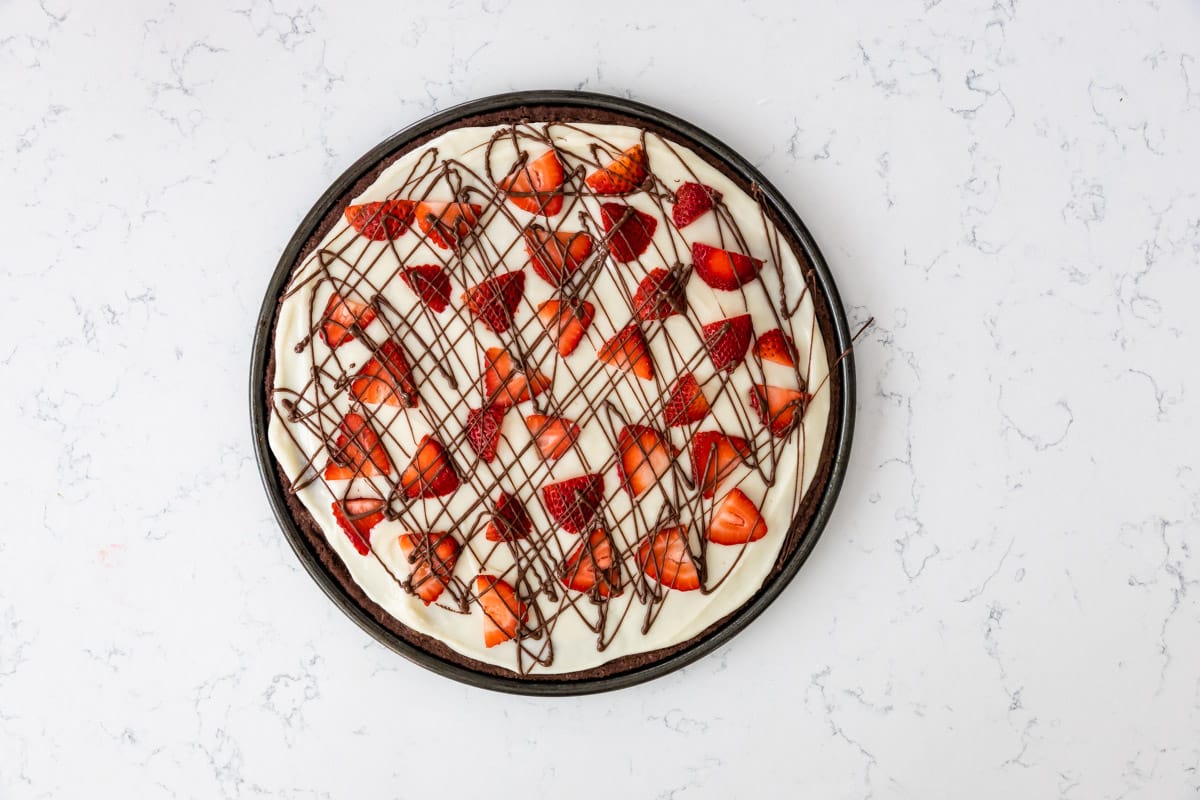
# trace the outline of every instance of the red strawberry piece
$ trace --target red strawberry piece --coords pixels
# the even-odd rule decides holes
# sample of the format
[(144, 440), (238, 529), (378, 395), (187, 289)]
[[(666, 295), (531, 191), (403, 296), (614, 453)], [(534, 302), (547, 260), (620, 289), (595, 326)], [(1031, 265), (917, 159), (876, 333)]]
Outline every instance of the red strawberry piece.
[(335, 293), (328, 302), (324, 311), (321, 332), (321, 337), (331, 349), (335, 349), (342, 344), (354, 340), (351, 329), (357, 326), (360, 330), (368, 327), (378, 314), (371, 305), (347, 299)]
[(558, 352), (564, 357), (570, 355), (577, 347), (594, 317), (595, 308), (592, 303), (572, 298), (564, 301), (549, 300), (538, 306), (537, 315), (551, 337), (555, 339)]
[(625, 150), (605, 167), (601, 168), (587, 176), (586, 183), (597, 195), (616, 195), (629, 193), (638, 189), (645, 180), (648, 174), (646, 152), (641, 144), (636, 144)]
[(359, 371), (349, 386), (352, 395), (363, 403), (388, 405), (415, 408), (419, 406), (419, 401), (409, 364), (402, 348), (396, 340), (387, 340), (376, 353)]
[(542, 279), (556, 287), (564, 285), (586, 260), (593, 250), (593, 240), (588, 234), (581, 232), (557, 231), (549, 231), (538, 226), (532, 226), (523, 232), (532, 269)]
[(677, 228), (685, 227), (713, 208), (713, 204), (722, 198), (722, 194), (709, 186), (693, 182), (684, 182), (675, 193), (675, 204), (672, 210), (672, 218)]
[(461, 547), (457, 540), (449, 533), (407, 533), (399, 536), (399, 543), (411, 566), (407, 584), (415, 594), (420, 597), (427, 606), (437, 599), (450, 581)]
[(601, 207), (601, 215), (604, 228), (609, 237), (610, 251), (615, 261), (622, 263), (633, 261), (646, 251), (650, 245), (658, 223), (655, 217), (621, 203), (603, 203)]
[(401, 477), (400, 488), (408, 498), (430, 498), (451, 494), (459, 487), (460, 481), (449, 455), (441, 443), (428, 434), (420, 440), (416, 454)]
[(480, 574), (476, 580), (476, 591), (484, 616), (483, 626), (485, 646), (489, 648), (514, 638), (521, 623), (525, 618), (527, 610), (525, 604), (519, 601), (515, 591), (510, 584), (492, 575)]
[(358, 477), (369, 477), (391, 473), (391, 464), (378, 435), (365, 419), (357, 413), (348, 413), (339, 424), (340, 432), (330, 454), (331, 458), (324, 471), (325, 480), (348, 480)]
[(701, 583), (697, 567), (688, 545), (686, 529), (678, 526), (663, 529), (648, 537), (642, 542), (637, 555), (638, 566), (645, 575), (664, 586), (681, 591), (690, 591), (700, 588)]
[(636, 323), (631, 323), (603, 344), (597, 353), (597, 359), (622, 371), (631, 371), (640, 378), (653, 381), (655, 372), (645, 337)]
[(463, 294), (462, 298), (469, 311), (489, 329), (497, 333), (502, 333), (509, 328), (513, 320), (513, 315), (523, 296), (525, 277), (523, 270), (515, 270), (486, 279), (476, 286), (470, 288)]
[(527, 512), (522, 503), (517, 498), (501, 490), (493, 516), (486, 529), (485, 536), (488, 541), (511, 541), (526, 538), (531, 530), (532, 524)]
[(712, 497), (716, 488), (741, 464), (750, 457), (750, 448), (744, 439), (715, 431), (697, 432), (692, 439), (692, 466), (695, 483), (706, 499)]
[(692, 373), (685, 372), (674, 382), (669, 391), (663, 414), (665, 424), (669, 427), (687, 425), (700, 421), (710, 413), (711, 407)]
[(618, 474), (624, 489), (635, 498), (652, 488), (669, 470), (676, 454), (675, 450), (661, 433), (647, 425), (627, 425), (618, 435)]
[(569, 451), (580, 433), (580, 428), (572, 420), (562, 417), (534, 414), (526, 417), (526, 425), (543, 459), (549, 461), (557, 460)]
[(723, 290), (735, 290), (756, 277), (764, 264), (762, 260), (738, 253), (720, 249), (702, 243), (693, 243), (692, 248), (693, 263), (697, 274), (712, 288)]
[(777, 363), (790, 367), (795, 367), (798, 355), (795, 345), (791, 337), (778, 328), (774, 328), (757, 337), (754, 352), (760, 359)]
[(608, 598), (621, 594), (621, 583), (620, 566), (616, 559), (612, 540), (604, 530), (598, 528), (578, 544), (567, 558), (560, 571), (560, 579), (567, 588), (575, 591), (592, 593), (596, 598)]
[(685, 304), (684, 288), (680, 283), (675, 272), (660, 268), (655, 268), (640, 283), (634, 295), (633, 305), (639, 318), (645, 320), (661, 320), (683, 311)]
[(347, 206), (345, 216), (349, 224), (360, 234), (369, 239), (376, 241), (383, 241), (396, 239), (407, 231), (413, 220), (415, 202), (410, 200), (388, 200)]
[(418, 265), (404, 268), (401, 274), (402, 280), (417, 294), (421, 301), (430, 307), (434, 312), (439, 313), (447, 308), (450, 298), (450, 280), (448, 274), (438, 265)]
[(384, 519), (384, 502), (377, 498), (348, 498), (341, 502), (335, 501), (332, 505), (332, 512), (338, 524), (346, 534), (360, 555), (367, 555), (371, 552), (369, 543), (371, 529)]
[(564, 179), (564, 173), (562, 164), (554, 150), (549, 150), (540, 157), (529, 162), (514, 174), (502, 179), (499, 184), (500, 188), (508, 192), (508, 200), (518, 207), (531, 213), (553, 216), (561, 211), (563, 204), (563, 196), (560, 190)]
[(753, 332), (750, 315), (740, 315), (704, 325), (703, 330), (705, 344), (715, 369), (732, 373), (743, 361)]
[(436, 246), (443, 249), (457, 250), (465, 241), (478, 221), (483, 209), (479, 204), (456, 202), (436, 202), (426, 201), (417, 204), (414, 214), (417, 222), (421, 229)]
[(496, 456), (496, 448), (500, 437), (502, 420), (507, 407), (503, 405), (490, 405), (480, 409), (470, 409), (467, 416), (466, 429), (467, 442), (479, 457), (486, 462), (492, 462)]
[(551, 384), (552, 380), (531, 366), (527, 371), (518, 368), (511, 356), (502, 348), (490, 348), (486, 350), (485, 389), (489, 403), (505, 407), (529, 400), (546, 390)]
[(708, 539), (715, 543), (725, 545), (740, 545), (763, 538), (767, 532), (767, 526), (759, 510), (749, 498), (739, 489), (733, 488), (722, 500), (715, 510), (708, 529)]
[(603, 476), (599, 474), (589, 474), (546, 485), (541, 490), (544, 504), (548, 513), (564, 530), (577, 534), (590, 527), (603, 500)]
[(797, 414), (802, 416), (806, 404), (810, 397), (807, 393), (788, 388), (759, 384), (755, 384), (750, 391), (750, 403), (758, 415), (761, 422), (777, 437), (786, 437), (799, 420)]

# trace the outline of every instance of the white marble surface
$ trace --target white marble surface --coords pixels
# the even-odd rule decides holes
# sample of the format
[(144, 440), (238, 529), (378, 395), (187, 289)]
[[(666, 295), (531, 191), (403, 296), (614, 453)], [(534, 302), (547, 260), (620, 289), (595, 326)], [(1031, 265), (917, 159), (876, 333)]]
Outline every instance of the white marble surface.
[[(612, 0), (591, 9), (545, 4), (219, 0), (189, 3), (0, 0), (0, 387), (0, 500), (0, 797), (492, 797), (1137, 798), (1165, 800), (1200, 797), (1200, 418), (1200, 5), (1182, 0), (1111, 3), (915, 0), (693, 6), (713, 23)], [(296, 563), (272, 520), (251, 457), (245, 387), (250, 335), (268, 273), (300, 217), (332, 178), (384, 135), (437, 109), (492, 92), (531, 87), (573, 87), (627, 94), (698, 122), (746, 154), (790, 197), (826, 251), (854, 320), (878, 320), (859, 346), (859, 428), (847, 485), (826, 534), (800, 577), (758, 623), (714, 656), (656, 683), (605, 696), (549, 701), (502, 696), (454, 684), (412, 666), (373, 643), (327, 601)]]

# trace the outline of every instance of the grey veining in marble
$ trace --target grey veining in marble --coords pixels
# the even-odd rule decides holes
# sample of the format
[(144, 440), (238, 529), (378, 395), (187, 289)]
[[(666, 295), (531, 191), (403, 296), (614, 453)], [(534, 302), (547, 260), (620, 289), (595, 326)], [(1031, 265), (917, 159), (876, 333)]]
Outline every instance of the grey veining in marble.
[[(1035, 798), (1176, 800), (1200, 797), (1200, 11), (1185, 0), (1081, 4), (1002, 0), (690, 4), (686, 15), (643, 2), (570, 3), (83, 0), (0, 0), (0, 500), (0, 797), (430, 797), (516, 795), (516, 767), (531, 775), (527, 795), (585, 797)], [(626, 95), (690, 118), (747, 155), (790, 197), (828, 255), (854, 323), (877, 319), (859, 344), (860, 423), (848, 481), (826, 534), (798, 579), (757, 623), (720, 652), (671, 677), (617, 694), (551, 702), (494, 695), (436, 678), (383, 650), (338, 613), (303, 573), (273, 523), (251, 457), (244, 383), (253, 323), (268, 275), (294, 226), (331, 179), (383, 136), (435, 110), (500, 90), (574, 87)], [(471, 731), (485, 732), (458, 754), (448, 744)]]

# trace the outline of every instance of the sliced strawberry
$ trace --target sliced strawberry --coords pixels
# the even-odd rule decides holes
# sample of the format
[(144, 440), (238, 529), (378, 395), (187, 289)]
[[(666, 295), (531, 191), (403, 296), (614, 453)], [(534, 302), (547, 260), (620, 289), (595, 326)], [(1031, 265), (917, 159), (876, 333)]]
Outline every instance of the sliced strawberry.
[(550, 231), (535, 225), (525, 230), (523, 234), (532, 269), (540, 278), (556, 287), (564, 285), (586, 260), (593, 250), (593, 239), (584, 232)]
[(336, 521), (345, 533), (360, 555), (367, 555), (371, 552), (369, 543), (371, 529), (384, 519), (384, 502), (377, 498), (348, 498), (341, 502), (335, 501), (332, 505), (332, 512)]
[(618, 435), (618, 474), (624, 490), (636, 498), (650, 489), (669, 471), (676, 454), (675, 450), (662, 434), (648, 426), (634, 424), (624, 427)]
[(641, 330), (636, 323), (631, 323), (603, 344), (597, 353), (597, 359), (622, 371), (631, 371), (640, 378), (653, 381), (655, 375), (653, 362), (649, 353), (646, 340)]
[(710, 413), (711, 407), (692, 373), (684, 371), (672, 385), (669, 391), (663, 414), (665, 424), (669, 427), (688, 425), (700, 421)]
[(486, 529), (485, 536), (488, 541), (511, 541), (526, 538), (531, 530), (531, 521), (525, 508), (519, 500), (506, 492), (501, 490), (493, 516)]
[(578, 544), (567, 558), (560, 571), (560, 579), (567, 588), (575, 591), (592, 593), (596, 598), (608, 598), (622, 594), (620, 566), (616, 559), (612, 540), (604, 530), (598, 528)]
[(763, 538), (767, 532), (767, 526), (759, 510), (743, 492), (734, 487), (722, 500), (715, 510), (708, 529), (708, 539), (715, 543), (725, 545), (740, 545)]
[(750, 457), (750, 449), (745, 439), (715, 431), (697, 432), (692, 439), (692, 466), (695, 483), (706, 499), (712, 497), (716, 488), (741, 464)]
[(321, 332), (321, 337), (331, 349), (335, 349), (342, 344), (354, 340), (351, 329), (356, 326), (360, 329), (365, 329), (376, 318), (377, 313), (371, 305), (346, 299), (335, 293), (328, 302), (324, 311)]
[(407, 583), (411, 590), (420, 597), (427, 606), (437, 599), (450, 581), (461, 547), (457, 540), (449, 533), (407, 533), (399, 536), (399, 543), (411, 566), (409, 578)]
[(450, 280), (448, 274), (438, 265), (418, 265), (404, 268), (400, 275), (403, 281), (417, 294), (419, 298), (435, 312), (439, 313), (446, 308), (450, 300)]
[(563, 529), (571, 533), (579, 533), (588, 528), (594, 520), (598, 508), (603, 500), (603, 476), (599, 474), (589, 474), (546, 485), (541, 489), (544, 504), (548, 513)]
[(549, 300), (539, 305), (537, 312), (538, 318), (545, 327), (551, 337), (555, 339), (558, 352), (564, 357), (570, 355), (577, 347), (594, 317), (595, 308), (592, 303), (574, 298), (566, 301)]
[(626, 150), (604, 168), (599, 169), (587, 176), (586, 182), (593, 192), (600, 195), (616, 195), (629, 193), (638, 189), (647, 177), (647, 160), (645, 150), (641, 144), (635, 144)]
[(810, 397), (807, 393), (788, 388), (759, 384), (755, 384), (750, 391), (750, 403), (758, 415), (761, 422), (777, 437), (786, 437), (799, 421), (798, 414), (802, 416), (806, 404)]
[(360, 234), (369, 239), (376, 241), (383, 241), (396, 239), (407, 231), (413, 220), (415, 202), (410, 200), (388, 200), (347, 206), (345, 216), (349, 224)]
[(480, 605), (484, 615), (483, 625), (485, 646), (489, 648), (514, 638), (517, 634), (518, 627), (525, 618), (527, 610), (525, 604), (519, 601), (513, 587), (506, 582), (494, 576), (482, 574), (476, 578), (476, 589)]
[(400, 488), (409, 498), (427, 498), (443, 496), (454, 492), (460, 485), (459, 478), (449, 455), (441, 443), (428, 434), (420, 440), (416, 454), (401, 477)]
[(658, 223), (655, 217), (621, 203), (603, 203), (601, 207), (602, 222), (606, 233), (610, 234), (609, 242), (611, 254), (617, 262), (622, 263), (633, 261), (646, 251), (650, 245)]
[(546, 390), (551, 384), (552, 380), (531, 366), (527, 372), (518, 368), (509, 354), (501, 348), (490, 348), (486, 350), (485, 381), (485, 389), (488, 401), (494, 405), (507, 407), (529, 400)]
[(388, 340), (379, 348), (374, 357), (364, 364), (350, 384), (350, 390), (353, 396), (364, 403), (416, 408), (420, 405), (417, 392), (406, 356), (400, 344), (394, 340)]
[(531, 213), (553, 216), (561, 211), (563, 204), (563, 196), (560, 190), (564, 179), (564, 173), (562, 164), (554, 150), (549, 150), (540, 157), (529, 162), (515, 174), (501, 180), (498, 185), (508, 193), (508, 200), (518, 207)]
[(754, 350), (755, 355), (763, 360), (770, 361), (790, 367), (795, 367), (798, 355), (795, 345), (791, 337), (778, 328), (774, 328), (757, 337)]
[(636, 313), (641, 320), (661, 320), (683, 311), (685, 304), (684, 288), (680, 283), (675, 272), (660, 268), (655, 268), (640, 283), (635, 293), (633, 303)]
[(436, 246), (443, 249), (457, 250), (465, 241), (478, 221), (483, 209), (479, 204), (458, 202), (437, 202), (425, 201), (417, 204), (414, 214), (417, 222), (421, 229)]
[(692, 248), (693, 261), (696, 273), (712, 288), (723, 290), (734, 290), (755, 278), (764, 264), (762, 260), (738, 253), (720, 249), (702, 243), (693, 243)]
[(569, 452), (580, 433), (580, 427), (567, 418), (535, 414), (526, 417), (526, 425), (543, 459), (549, 461), (556, 460)]
[(515, 270), (486, 279), (476, 286), (467, 289), (462, 298), (471, 313), (483, 323), (485, 327), (497, 333), (502, 333), (509, 328), (513, 320), (513, 315), (522, 299), (525, 283), (525, 275), (523, 270)]
[(378, 435), (365, 419), (357, 413), (348, 413), (339, 424), (340, 432), (330, 454), (330, 460), (324, 470), (325, 480), (348, 480), (358, 477), (369, 477), (391, 473), (391, 464)]
[(704, 325), (703, 330), (705, 344), (715, 368), (720, 371), (733, 372), (743, 361), (753, 334), (750, 315), (740, 315)]
[(496, 448), (500, 437), (502, 420), (507, 407), (499, 404), (486, 406), (482, 409), (470, 409), (467, 416), (466, 429), (467, 442), (478, 456), (486, 462), (492, 462), (496, 456)]
[(642, 572), (648, 577), (667, 587), (682, 591), (690, 591), (700, 588), (701, 583), (696, 563), (689, 549), (686, 528), (677, 526), (663, 529), (648, 537), (642, 543), (637, 554), (637, 563)]
[(675, 192), (675, 204), (672, 209), (672, 218), (677, 228), (685, 227), (713, 208), (713, 204), (722, 198), (722, 194), (709, 186), (693, 182), (685, 182)]

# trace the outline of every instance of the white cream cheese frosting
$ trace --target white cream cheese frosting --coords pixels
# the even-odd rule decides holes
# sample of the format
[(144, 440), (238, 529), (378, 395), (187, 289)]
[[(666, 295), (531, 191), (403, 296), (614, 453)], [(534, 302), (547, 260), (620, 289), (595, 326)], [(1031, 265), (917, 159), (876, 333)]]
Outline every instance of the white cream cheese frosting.
[[(400, 198), (452, 201), (466, 197), (484, 207), (477, 225), (457, 251), (436, 246), (417, 225), (391, 240), (377, 241), (358, 234), (343, 216), (296, 269), (279, 308), (275, 337), (270, 447), (297, 495), (364, 594), (404, 625), (437, 639), (462, 656), (525, 674), (569, 673), (687, 641), (744, 604), (769, 575), (818, 468), (830, 415), (829, 361), (799, 258), (753, 197), (691, 150), (651, 132), (621, 125), (534, 123), (517, 127), (465, 127), (451, 130), (397, 159), (351, 205)], [(533, 224), (592, 233), (591, 283), (580, 295), (598, 309), (578, 349), (565, 358), (553, 350), (537, 366), (552, 382), (547, 392), (506, 412), (496, 460), (483, 463), (463, 437), (467, 409), (484, 405), (483, 354), (487, 348), (539, 347), (532, 340), (543, 333), (534, 309), (562, 291), (533, 275), (521, 230)], [(597, 350), (633, 317), (629, 299), (650, 269), (690, 264), (692, 243), (720, 246), (737, 240), (738, 250), (766, 262), (756, 280), (735, 291), (714, 289), (691, 270), (684, 313), (644, 325), (657, 375), (652, 383), (597, 361)], [(582, 538), (558, 527), (543, 505), (539, 487), (602, 469), (605, 500), (600, 521), (612, 538), (620, 564), (622, 591), (612, 598), (596, 598), (565, 588), (553, 572)], [(602, 393), (625, 420), (655, 427), (678, 449), (673, 495), (665, 486), (632, 499), (617, 477), (613, 447), (621, 423), (594, 407)], [(749, 313), (756, 336), (779, 327), (794, 340), (799, 357), (795, 368), (763, 360), (750, 352), (732, 374), (719, 373), (704, 353), (699, 325)], [(668, 503), (688, 532), (691, 551), (704, 562), (704, 587), (689, 592), (659, 586), (638, 567), (638, 545), (654, 532)], [(564, 209), (550, 219), (517, 208), (492, 181), (511, 172), (522, 149), (531, 160), (553, 146), (566, 172)], [(379, 432), (393, 469), (391, 475), (330, 482), (322, 477), (339, 418), (361, 412)], [(387, 338), (398, 338), (408, 356), (420, 406), (362, 406), (346, 384)], [(456, 588), (428, 606), (404, 584), (412, 567), (398, 543), (402, 533), (435, 531), (450, 533), (462, 548), (452, 571)], [(715, 430), (746, 438), (755, 456), (720, 485), (712, 501), (695, 502), (689, 442), (693, 432)], [(394, 487), (426, 433), (446, 442), (462, 484), (449, 496), (411, 501)], [(498, 336), (467, 312), (460, 295), (482, 279), (512, 270), (525, 270), (524, 294), (510, 329)], [(473, 596), (480, 572), (511, 582), (530, 611), (515, 639), (486, 648), (483, 635), (484, 611)], [(768, 530), (763, 538), (733, 547), (702, 542), (714, 505), (735, 485), (759, 508)], [(606, 250), (600, 203), (622, 202), (657, 219), (651, 246), (638, 259), (619, 264)], [(802, 387), (812, 394), (797, 425), (783, 438), (773, 437), (748, 402), (754, 384)], [(642, 143), (651, 177), (641, 190), (618, 197), (596, 197), (583, 180), (622, 151)], [(692, 425), (667, 428), (660, 416), (665, 390), (675, 378), (681, 352), (712, 405), (711, 415)], [(334, 290), (350, 286), (358, 301), (372, 304), (379, 315), (336, 351), (316, 332)], [(388, 516), (370, 531), (370, 553), (361, 554), (331, 513), (335, 501), (368, 492), (387, 499)], [(549, 412), (583, 422), (571, 452), (546, 462), (531, 443), (524, 416)], [(509, 544), (486, 541), (483, 530), (501, 488), (524, 503), (536, 535)], [(450, 276), (450, 309), (433, 314), (396, 273), (402, 266), (442, 264)], [(680, 229), (671, 222), (672, 193), (685, 182), (701, 183), (721, 193), (718, 207)]]

